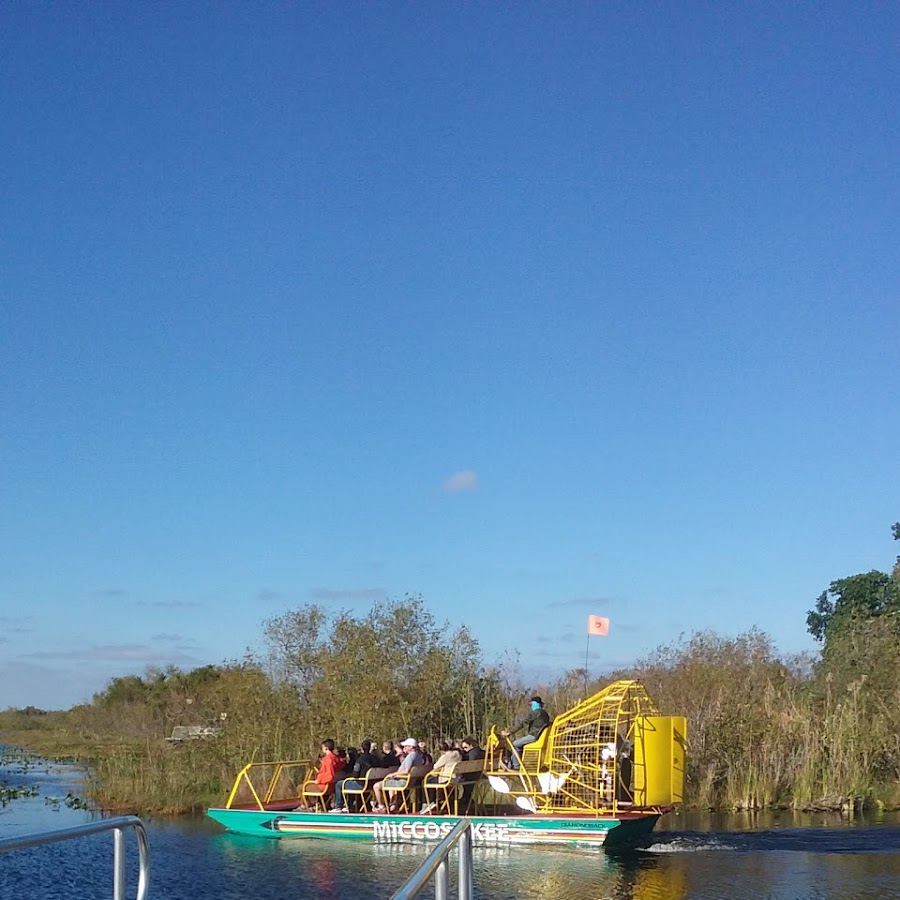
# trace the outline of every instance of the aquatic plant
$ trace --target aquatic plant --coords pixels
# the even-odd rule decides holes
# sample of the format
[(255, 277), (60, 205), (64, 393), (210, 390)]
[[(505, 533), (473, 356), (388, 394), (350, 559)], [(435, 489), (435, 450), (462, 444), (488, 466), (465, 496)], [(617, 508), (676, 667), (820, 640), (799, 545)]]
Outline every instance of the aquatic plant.
[(0, 806), (5, 806), (14, 800), (19, 799), (37, 796), (40, 790), (34, 785), (14, 786), (9, 786), (4, 782), (0, 782)]

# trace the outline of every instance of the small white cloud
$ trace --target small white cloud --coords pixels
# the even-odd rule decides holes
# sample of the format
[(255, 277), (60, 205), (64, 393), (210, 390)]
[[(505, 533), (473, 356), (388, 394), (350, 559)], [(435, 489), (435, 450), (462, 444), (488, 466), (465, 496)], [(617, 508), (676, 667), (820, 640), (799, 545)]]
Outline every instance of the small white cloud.
[(443, 486), (445, 491), (450, 492), (461, 492), (474, 490), (478, 485), (478, 475), (474, 471), (468, 470), (463, 470), (453, 474), (445, 481)]

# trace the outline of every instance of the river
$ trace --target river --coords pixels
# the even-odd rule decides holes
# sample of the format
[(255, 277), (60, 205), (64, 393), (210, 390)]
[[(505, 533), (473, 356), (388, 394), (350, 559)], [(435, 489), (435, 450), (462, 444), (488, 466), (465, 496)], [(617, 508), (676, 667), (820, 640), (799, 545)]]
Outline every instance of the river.
[[(784, 813), (752, 816), (682, 814), (665, 818), (645, 849), (614, 854), (603, 851), (475, 848), (475, 891), (482, 900), (512, 900), (516, 898), (558, 898), (562, 900), (751, 900), (871, 900), (900, 897), (900, 818), (894, 813), (849, 823), (832, 816)], [(387, 898), (427, 854), (425, 847), (290, 839), (257, 839), (227, 833), (206, 818), (146, 820), (152, 857), (150, 900), (308, 900), (315, 898)], [(112, 894), (112, 835), (102, 834), (51, 846), (0, 854), (0, 900), (108, 900)], [(14, 799), (0, 809), (0, 839), (92, 821), (91, 813), (65, 806), (65, 794), (79, 792), (78, 770), (44, 762), (24, 767), (19, 761), (0, 762), (0, 781), (9, 787), (36, 786), (38, 795)], [(129, 897), (135, 896), (137, 849), (132, 835), (128, 840)]]

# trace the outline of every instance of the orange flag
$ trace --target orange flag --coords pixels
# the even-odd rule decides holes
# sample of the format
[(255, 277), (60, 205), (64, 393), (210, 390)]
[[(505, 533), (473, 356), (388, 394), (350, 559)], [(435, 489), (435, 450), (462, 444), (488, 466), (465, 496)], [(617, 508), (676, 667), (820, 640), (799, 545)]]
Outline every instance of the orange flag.
[(588, 615), (588, 635), (599, 635), (604, 636), (609, 634), (609, 619), (594, 615)]

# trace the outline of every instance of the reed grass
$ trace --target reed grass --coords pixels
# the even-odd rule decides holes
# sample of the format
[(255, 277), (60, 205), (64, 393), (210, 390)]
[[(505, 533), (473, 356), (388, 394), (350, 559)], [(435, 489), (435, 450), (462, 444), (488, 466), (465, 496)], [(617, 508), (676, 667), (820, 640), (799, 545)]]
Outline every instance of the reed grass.
[[(461, 644), (426, 623), (423, 631), (396, 660), (383, 654), (388, 639), (377, 631), (363, 639), (345, 622), (345, 634), (323, 631), (302, 653), (294, 647), (294, 677), (275, 676), (272, 664), (252, 661), (183, 673), (177, 671), (115, 680), (89, 704), (46, 715), (16, 711), (0, 712), (0, 739), (46, 756), (89, 761), (88, 795), (99, 808), (146, 813), (186, 813), (223, 801), (237, 772), (249, 761), (313, 758), (325, 736), (341, 742), (413, 736), (434, 740), (486, 732), (491, 724), (509, 724), (529, 690), (540, 689), (551, 712), (563, 710), (607, 681), (585, 683), (584, 670), (574, 670), (543, 686), (525, 686), (515, 675), (515, 665), (484, 667), (470, 634)], [(845, 809), (900, 806), (900, 675), (894, 661), (900, 657), (900, 642), (887, 623), (867, 622), (832, 646), (826, 658), (782, 658), (767, 636), (755, 630), (731, 639), (703, 631), (655, 651), (630, 670), (609, 676), (639, 678), (664, 712), (688, 716), (687, 805), (699, 808), (752, 809), (775, 807)], [(222, 733), (213, 740), (194, 740), (173, 748), (164, 741), (174, 724), (219, 723)], [(387, 618), (390, 636), (399, 623)]]

